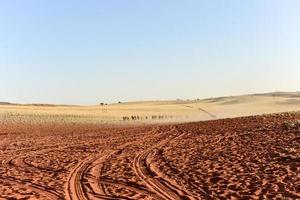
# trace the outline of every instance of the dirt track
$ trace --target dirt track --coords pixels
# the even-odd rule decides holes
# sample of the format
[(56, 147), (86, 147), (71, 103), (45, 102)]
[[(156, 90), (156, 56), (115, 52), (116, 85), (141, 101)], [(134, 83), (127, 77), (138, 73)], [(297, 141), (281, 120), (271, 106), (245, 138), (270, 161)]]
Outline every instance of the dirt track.
[(277, 198), (300, 199), (300, 127), (298, 121), (300, 116), (295, 114), (285, 114), (283, 115), (265, 116), (218, 120), (213, 121), (176, 125), (114, 127), (97, 125), (71, 124), (0, 124), (0, 199), (65, 199), (69, 200), (108, 199), (160, 199), (164, 200), (175, 199), (269, 199)]

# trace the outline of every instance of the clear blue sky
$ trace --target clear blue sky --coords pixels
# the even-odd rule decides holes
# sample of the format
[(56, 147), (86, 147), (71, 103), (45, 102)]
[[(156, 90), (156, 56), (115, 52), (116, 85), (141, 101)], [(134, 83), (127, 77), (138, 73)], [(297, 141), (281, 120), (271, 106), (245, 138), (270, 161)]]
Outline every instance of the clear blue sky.
[(300, 0), (205, 0), (148, 0), (87, 0), (83, 1), (67, 0), (21, 0), (0, 1), (0, 101), (27, 103), (34, 102), (46, 103), (95, 104), (99, 102), (158, 99), (194, 98), (274, 91), (300, 91)]

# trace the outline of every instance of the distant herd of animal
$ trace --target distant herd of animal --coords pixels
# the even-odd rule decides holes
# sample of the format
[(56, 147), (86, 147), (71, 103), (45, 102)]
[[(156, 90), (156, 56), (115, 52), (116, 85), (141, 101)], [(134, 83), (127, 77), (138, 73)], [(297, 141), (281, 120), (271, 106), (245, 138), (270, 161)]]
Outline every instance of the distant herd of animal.
[(124, 116), (122, 117), (123, 121), (130, 121), (145, 120), (155, 120), (170, 119), (174, 118), (174, 116), (166, 115), (159, 115), (145, 116), (133, 115), (131, 116)]

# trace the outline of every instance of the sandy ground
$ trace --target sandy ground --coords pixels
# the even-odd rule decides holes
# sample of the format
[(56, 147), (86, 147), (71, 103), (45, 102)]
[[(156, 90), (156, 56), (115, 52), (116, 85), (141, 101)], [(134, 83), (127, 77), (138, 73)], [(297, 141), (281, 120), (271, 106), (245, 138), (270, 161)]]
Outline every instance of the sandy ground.
[(136, 102), (98, 106), (57, 106), (45, 105), (41, 106), (23, 105), (0, 105), (0, 122), (9, 122), (13, 121), (17, 123), (44, 123), (48, 122), (53, 123), (92, 123), (96, 124), (101, 123), (117, 124), (124, 123), (141, 123), (145, 124), (154, 123), (187, 122), (216, 119), (220, 119), (230, 117), (248, 116), (253, 115), (269, 113), (276, 113), (292, 111), (300, 111), (300, 92), (296, 93), (272, 93), (256, 95), (248, 95), (216, 98), (188, 101), (160, 101)]
[(293, 113), (217, 120), (185, 124), (161, 125), (138, 125), (116, 126), (99, 124), (65, 123), (22, 123), (8, 122), (0, 124), (0, 199), (65, 199), (69, 200), (106, 199), (160, 199), (164, 200), (179, 199), (300, 199), (300, 114)]
[[(64, 199), (68, 200), (111, 199), (160, 199), (164, 200), (191, 199), (300, 199), (300, 116), (299, 112), (248, 117), (244, 116), (268, 113), (276, 113), (300, 110), (300, 93), (274, 93), (261, 95), (248, 95), (189, 101), (164, 101), (136, 102), (98, 106), (13, 105), (0, 104), (0, 200), (29, 199)], [(205, 121), (190, 123), (181, 123), (201, 120)], [(239, 117), (241, 118), (225, 119), (229, 117)]]

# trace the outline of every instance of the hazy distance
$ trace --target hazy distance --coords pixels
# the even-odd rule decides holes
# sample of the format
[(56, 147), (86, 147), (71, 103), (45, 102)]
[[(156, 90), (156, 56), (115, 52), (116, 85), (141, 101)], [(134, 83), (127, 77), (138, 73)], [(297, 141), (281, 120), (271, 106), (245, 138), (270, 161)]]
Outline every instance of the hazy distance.
[(277, 0), (255, 1), (190, 1), (186, 2), (180, 1), (90, 1), (85, 2), (73, 1), (23, 1), (4, 1), (0, 3), (0, 101), (23, 103), (92, 104), (108, 102), (143, 100), (190, 99), (278, 91), (300, 91), (300, 59), (298, 55), (300, 51), (300, 1), (283, 1)]

